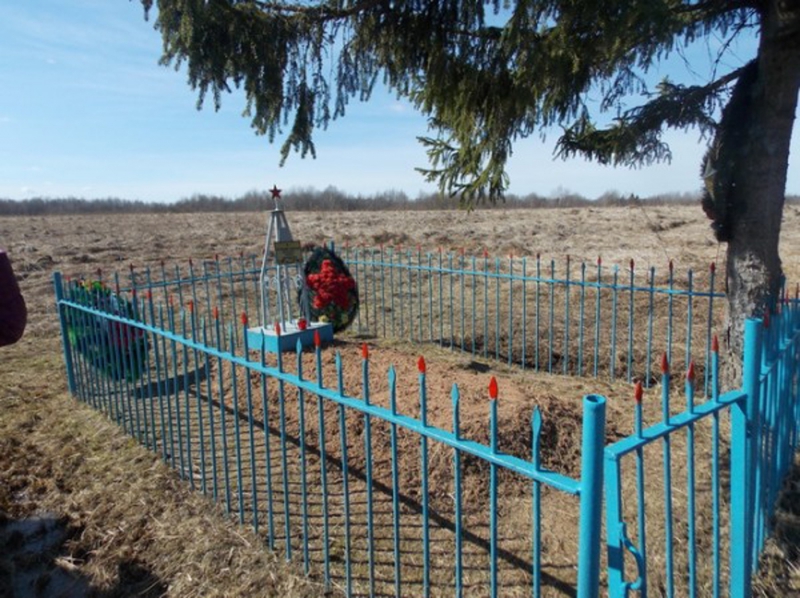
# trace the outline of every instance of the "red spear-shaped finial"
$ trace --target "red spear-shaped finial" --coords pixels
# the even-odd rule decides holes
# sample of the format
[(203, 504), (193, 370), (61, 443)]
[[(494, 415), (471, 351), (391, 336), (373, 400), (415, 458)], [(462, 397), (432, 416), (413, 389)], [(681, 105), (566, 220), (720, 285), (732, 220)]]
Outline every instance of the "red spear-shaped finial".
[(246, 313), (244, 312), (242, 312), (240, 318), (241, 322), (243, 326), (247, 326), (248, 322), (248, 318)]
[(666, 354), (665, 352), (662, 356), (661, 365), (661, 370), (662, 374), (669, 374), (669, 362)]
[(719, 352), (719, 343), (718, 336), (715, 334), (712, 339), (712, 352), (718, 354)]
[(366, 342), (364, 343), (363, 343), (361, 348), (362, 356), (363, 360), (368, 360), (369, 358), (369, 348)]
[(314, 344), (316, 348), (320, 348), (322, 343), (321, 341), (321, 337), (318, 329), (314, 330), (313, 338)]
[(691, 381), (692, 383), (695, 379), (695, 370), (694, 361), (692, 360), (689, 365), (686, 375), (687, 380)]
[(426, 362), (423, 356), (420, 356), (417, 363), (417, 366), (420, 373), (425, 374), (426, 372)]
[(495, 377), (492, 376), (488, 387), (490, 399), (495, 401), (498, 397), (498, 384)]
[(643, 396), (643, 387), (641, 381), (637, 381), (634, 388), (634, 397), (637, 404), (641, 404)]

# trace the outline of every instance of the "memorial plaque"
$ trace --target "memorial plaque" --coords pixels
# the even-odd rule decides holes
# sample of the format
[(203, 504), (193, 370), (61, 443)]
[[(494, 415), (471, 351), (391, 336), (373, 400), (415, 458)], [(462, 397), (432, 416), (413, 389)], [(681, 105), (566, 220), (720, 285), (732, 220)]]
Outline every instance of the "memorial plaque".
[(275, 263), (279, 265), (288, 265), (301, 264), (303, 261), (303, 251), (300, 241), (296, 241), (277, 241), (274, 243), (275, 255)]

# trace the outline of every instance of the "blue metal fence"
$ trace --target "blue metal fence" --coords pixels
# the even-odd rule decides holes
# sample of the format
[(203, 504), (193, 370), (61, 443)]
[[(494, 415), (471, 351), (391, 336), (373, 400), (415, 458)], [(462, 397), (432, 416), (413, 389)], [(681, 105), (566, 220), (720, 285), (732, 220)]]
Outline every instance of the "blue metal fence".
[[(318, 344), (312, 352), (297, 350), (294, 355), (266, 355), (264, 347), (247, 347), (246, 321), (225, 325), (214, 308), (210, 319), (198, 318), (193, 299), (180, 307), (173, 299), (160, 304), (151, 292), (113, 295), (130, 310), (109, 309), (109, 288), (88, 296), (79, 283), (55, 279), (70, 389), (79, 399), (106, 413), (133, 437), (157, 453), (191, 485), (223, 504), (226, 510), (264, 536), (267, 544), (290, 558), (301, 555), (306, 572), (319, 574), (327, 587), (351, 594), (438, 595), (448, 588), (457, 595), (499, 595), (536, 585), (578, 588), (578, 596), (596, 596), (600, 566), (600, 521), (605, 400), (596, 396), (585, 397), (583, 474), (576, 479), (539, 465), (540, 413), (533, 411), (529, 459), (502, 452), (498, 445), (498, 404), (503, 400), (494, 379), (487, 392), (488, 443), (473, 440), (460, 426), (460, 391), (456, 385), (447, 399), (451, 407), (452, 427), (437, 426), (428, 420), (427, 366), (422, 358), (417, 364), (418, 401), (412, 414), (399, 409), (397, 372), (390, 368), (382, 385), (389, 395), (376, 401), (367, 345), (362, 348), (360, 388), (345, 388), (343, 359), (337, 350), (332, 360)], [(543, 561), (542, 539), (548, 536), (548, 522), (560, 516), (546, 508), (571, 498), (575, 520), (570, 536), (578, 538), (579, 549), (566, 572)], [(391, 448), (381, 471), (375, 471), (374, 450)], [(504, 497), (502, 488), (512, 484), (526, 489)], [(543, 487), (563, 497), (542, 502)], [(442, 451), (451, 452), (443, 462)]]
[[(256, 269), (251, 258), (214, 259), (186, 269), (147, 268), (99, 278), (97, 287), (54, 277), (70, 393), (116, 420), (126, 432), (157, 453), (183, 477), (265, 538), (267, 545), (290, 558), (301, 558), (306, 572), (345, 594), (598, 595), (607, 584), (608, 595), (747, 596), (783, 476), (791, 463), (798, 435), (798, 302), (783, 302), (767, 328), (755, 319), (747, 324), (743, 388), (719, 395), (719, 357), (711, 331), (716, 317), (712, 267), (707, 289), (696, 296), (691, 275), (678, 285), (670, 267), (666, 288), (656, 288), (652, 269), (645, 286), (637, 286), (632, 265), (627, 286), (604, 282), (602, 271), (590, 282), (582, 266), (579, 286), (570, 275), (528, 278), (526, 264), (512, 259), (505, 274), (500, 266), (457, 270), (451, 256), (417, 253), (417, 259), (384, 255), (379, 263), (348, 255), (362, 294), (361, 334), (389, 331), (479, 354), (502, 353), (529, 369), (638, 378), (632, 434), (605, 447), (605, 398), (585, 396), (580, 477), (572, 477), (541, 466), (542, 415), (532, 410), (529, 453), (522, 456), (501, 452), (502, 424), (497, 421), (502, 392), (493, 379), (488, 390), (485, 442), (464, 430), (460, 416), (461, 390), (452, 386), (449, 418), (430, 421), (427, 365), (418, 361), (415, 400), (399, 392), (395, 368), (377, 378), (370, 370), (369, 347), (362, 347), (360, 381), (345, 380), (343, 361), (354, 357), (323, 349), (276, 356), (247, 345), (246, 321), (235, 314), (258, 310)], [(684, 410), (672, 405), (671, 355), (690, 362), (697, 344), (709, 368), (688, 367)], [(573, 557), (559, 562), (552, 547), (563, 544)], [(695, 389), (705, 390), (705, 401), (695, 405)], [(604, 362), (601, 355), (618, 351), (625, 355)], [(619, 342), (618, 329), (627, 328), (628, 344)], [(601, 550), (604, 500), (606, 550)], [(645, 348), (635, 350), (638, 329)], [(661, 370), (660, 381), (648, 369)]]
[(646, 388), (657, 382), (658, 363), (664, 352), (670, 361), (695, 362), (705, 395), (708, 391), (711, 337), (723, 324), (724, 310), (719, 307), (724, 295), (717, 291), (716, 268), (713, 262), (706, 271), (677, 273), (671, 260), (662, 274), (654, 267), (638, 268), (632, 259), (625, 268), (604, 265), (600, 257), (592, 264), (582, 261), (576, 264), (568, 255), (562, 260), (520, 257), (492, 257), (485, 251), (482, 256), (436, 252), (382, 246), (378, 248), (343, 248), (344, 255), (359, 284), (361, 308), (356, 326), (359, 333), (437, 344), (485, 358), (494, 358), (525, 369), (569, 375), (643, 381)]

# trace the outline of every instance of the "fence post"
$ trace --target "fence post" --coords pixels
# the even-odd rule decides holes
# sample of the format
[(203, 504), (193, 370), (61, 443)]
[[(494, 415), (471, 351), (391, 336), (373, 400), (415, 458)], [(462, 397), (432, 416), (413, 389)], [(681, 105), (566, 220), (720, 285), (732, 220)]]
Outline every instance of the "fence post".
[(586, 395), (583, 400), (582, 453), (580, 497), (580, 517), (577, 598), (596, 598), (599, 594), (600, 551), (600, 542), (603, 496), (603, 464), (605, 437), (605, 418), (606, 398), (599, 395)]
[(753, 540), (755, 467), (758, 459), (758, 447), (755, 443), (759, 416), (758, 412), (762, 345), (762, 323), (760, 319), (751, 318), (745, 322), (742, 385), (742, 390), (746, 395), (743, 402), (737, 402), (732, 409), (731, 458), (731, 507), (730, 592), (731, 598), (751, 598), (751, 581)]
[(67, 375), (69, 393), (76, 396), (76, 387), (69, 336), (65, 307), (62, 303), (64, 297), (62, 275), (59, 271), (53, 273), (53, 283), (55, 288), (56, 302), (59, 318), (62, 341), (62, 345)]

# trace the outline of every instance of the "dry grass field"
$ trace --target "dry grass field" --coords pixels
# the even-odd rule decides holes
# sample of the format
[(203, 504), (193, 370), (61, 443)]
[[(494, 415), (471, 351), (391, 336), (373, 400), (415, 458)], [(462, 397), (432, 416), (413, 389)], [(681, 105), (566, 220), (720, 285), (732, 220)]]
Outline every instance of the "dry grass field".
[[(262, 539), (222, 514), (221, 510), (182, 481), (155, 455), (137, 444), (103, 416), (67, 394), (51, 277), (56, 270), (72, 277), (149, 264), (262, 252), (268, 214), (264, 213), (220, 214), (127, 215), (0, 218), (0, 244), (9, 251), (30, 311), (26, 336), (15, 346), (0, 349), (0, 596), (22, 596), (19, 583), (33, 581), (46, 597), (73, 583), (73, 596), (317, 596), (324, 592), (317, 578), (305, 579), (298, 563), (287, 564), (264, 548)], [(672, 259), (677, 269), (706, 269), (711, 261), (723, 262), (725, 249), (715, 242), (699, 206), (418, 212), (293, 213), (286, 209), (295, 239), (317, 243), (329, 240), (352, 245), (397, 245), (503, 255), (551, 257), (624, 264), (633, 258), (639, 265), (663, 268)], [(544, 413), (560, 413), (559, 395), (577, 398), (588, 392), (625, 393), (624, 387), (599, 381), (522, 374), (492, 364), (507, 394), (506, 418), (515, 420), (515, 394), (524, 388), (541, 396)], [(795, 595), (798, 545), (791, 544), (796, 528), (794, 499), (786, 499), (777, 528), (781, 541), (773, 544), (757, 590), (764, 596)], [(786, 207), (781, 246), (788, 281), (800, 281), (800, 209), (793, 205)], [(474, 395), (484, 390), (458, 358), (433, 352), (428, 365), (444, 381), (456, 381)], [(414, 347), (375, 341), (376, 368), (408, 354), (408, 367), (413, 371)], [(568, 446), (555, 446), (553, 454), (563, 455), (562, 470), (575, 475), (576, 455)], [(611, 406), (621, 435), (630, 427), (619, 406)], [(17, 594), (9, 580), (16, 575)]]

